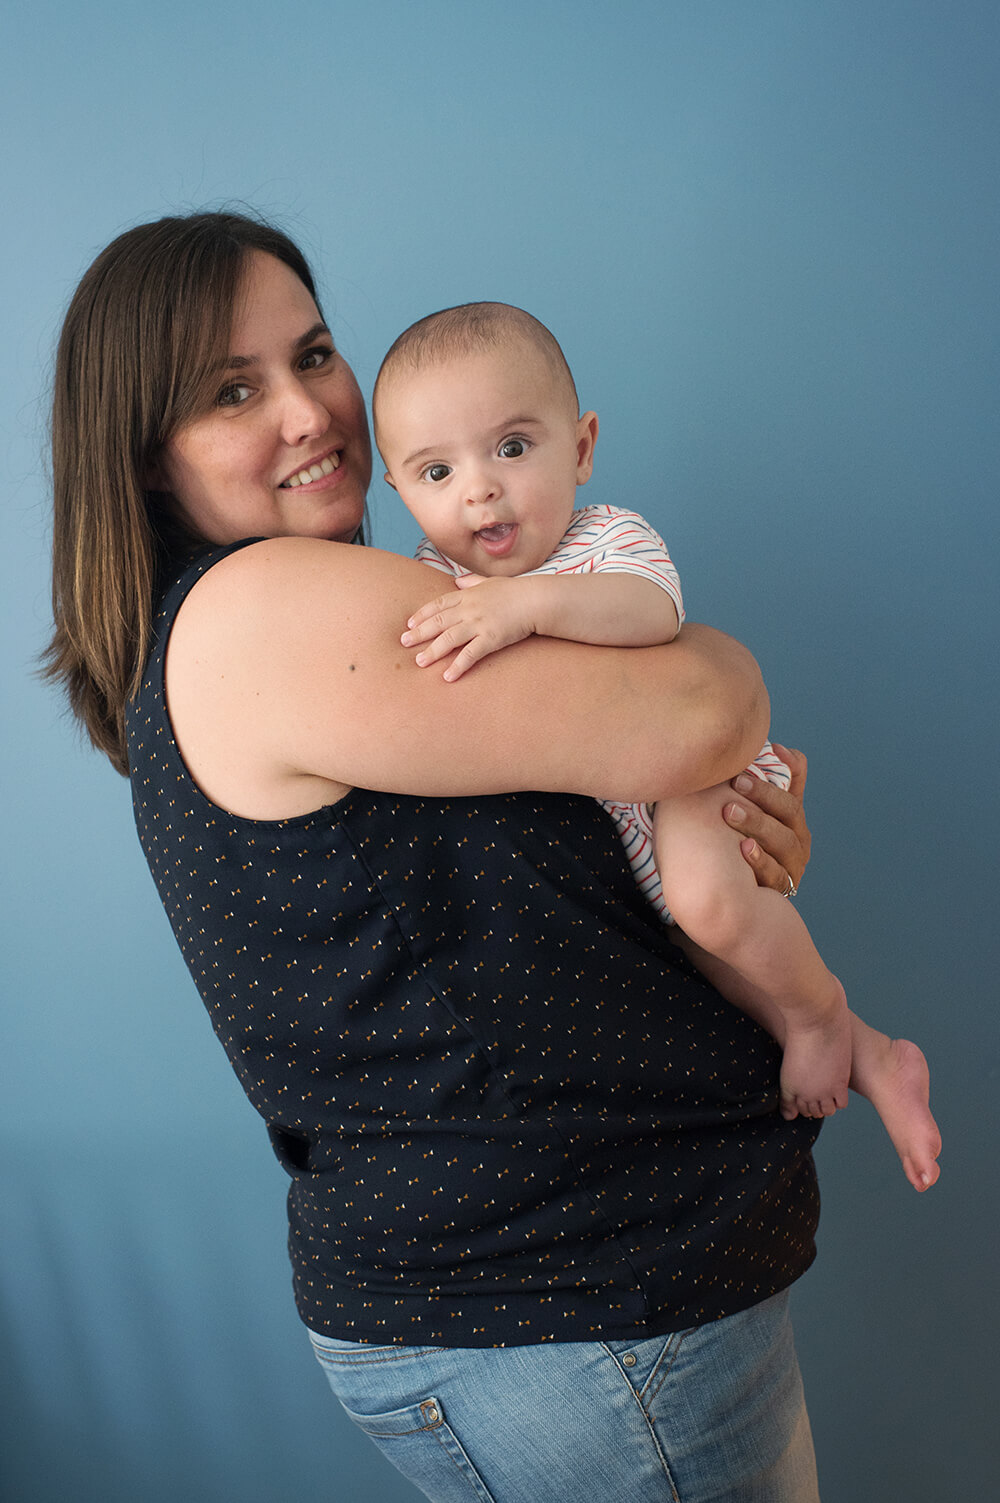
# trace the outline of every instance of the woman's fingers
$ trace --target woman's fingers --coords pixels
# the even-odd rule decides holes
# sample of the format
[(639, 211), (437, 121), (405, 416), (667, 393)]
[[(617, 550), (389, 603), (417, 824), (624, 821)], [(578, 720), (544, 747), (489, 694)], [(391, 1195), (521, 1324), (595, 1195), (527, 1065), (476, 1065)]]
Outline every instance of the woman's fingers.
[(804, 790), (807, 778), (808, 765), (806, 755), (799, 750), (788, 748), (778, 743), (772, 743), (772, 748), (789, 767), (791, 775), (791, 783), (788, 792), (801, 803), (804, 795)]
[[(769, 887), (785, 895), (789, 894), (790, 875), (786, 867), (765, 852), (754, 839), (748, 838), (741, 841), (741, 852), (752, 870), (759, 886)], [(732, 820), (728, 820), (736, 828), (740, 827)]]
[(746, 837), (741, 843), (741, 849), (759, 883), (785, 894), (791, 884), (798, 886), (810, 856), (811, 837), (801, 803), (807, 772), (806, 758), (799, 752), (776, 745), (777, 753), (790, 765), (791, 783), (788, 792), (744, 772), (733, 780), (735, 798), (723, 811), (728, 824)]

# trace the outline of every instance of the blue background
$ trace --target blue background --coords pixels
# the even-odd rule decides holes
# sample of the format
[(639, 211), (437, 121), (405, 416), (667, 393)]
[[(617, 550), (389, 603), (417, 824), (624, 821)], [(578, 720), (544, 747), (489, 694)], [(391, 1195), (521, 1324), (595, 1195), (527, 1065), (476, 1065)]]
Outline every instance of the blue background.
[[(525, 305), (555, 330), (603, 430), (587, 500), (638, 504), (669, 539), (692, 615), (730, 629), (757, 651), (773, 694), (775, 735), (809, 751), (815, 852), (799, 905), (861, 1014), (926, 1046), (946, 1145), (941, 1183), (923, 1199), (909, 1189), (870, 1109), (860, 1101), (824, 1130), (818, 1152), (825, 1197), (819, 1259), (794, 1302), (826, 1503), (990, 1497), (996, 1481), (997, 1222), (996, 617), (1000, 13), (992, 0), (720, 0), (481, 4), (407, 0), (139, 4), (7, 0), (2, 17), (0, 418), (5, 812), (0, 1283), (4, 1498), (35, 1503), (402, 1502), (416, 1497), (336, 1410), (294, 1315), (284, 1248), (283, 1176), (213, 1037), (167, 928), (133, 836), (127, 788), (78, 738), (55, 695), (30, 676), (47, 631), (45, 419), (52, 350), (67, 297), (94, 253), (125, 226), (163, 213), (242, 199), (281, 220), (318, 264), (327, 313), (367, 392), (385, 347), (410, 320), (443, 305), (486, 296)], [(371, 493), (377, 543), (409, 551), (414, 532), (380, 480)]]

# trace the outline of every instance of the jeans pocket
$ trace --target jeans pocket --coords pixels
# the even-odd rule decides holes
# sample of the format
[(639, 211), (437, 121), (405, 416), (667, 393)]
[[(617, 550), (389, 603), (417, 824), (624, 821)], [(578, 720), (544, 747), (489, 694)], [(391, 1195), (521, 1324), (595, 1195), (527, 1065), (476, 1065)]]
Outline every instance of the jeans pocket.
[(634, 1342), (619, 1339), (601, 1343), (610, 1355), (644, 1407), (652, 1401), (670, 1370), (688, 1333), (682, 1331)]
[(437, 1397), (429, 1395), (417, 1403), (392, 1411), (375, 1414), (355, 1412), (341, 1401), (345, 1414), (369, 1436), (393, 1465), (436, 1503), (467, 1503), (471, 1498), (483, 1503), (495, 1503), (494, 1498), (446, 1417), (443, 1406)]
[(390, 1462), (434, 1503), (495, 1503), (494, 1497), (446, 1416), (444, 1404), (433, 1391), (433, 1377), (425, 1364), (447, 1348), (373, 1347), (310, 1335), (316, 1355), (335, 1395), (348, 1418), (370, 1437)]

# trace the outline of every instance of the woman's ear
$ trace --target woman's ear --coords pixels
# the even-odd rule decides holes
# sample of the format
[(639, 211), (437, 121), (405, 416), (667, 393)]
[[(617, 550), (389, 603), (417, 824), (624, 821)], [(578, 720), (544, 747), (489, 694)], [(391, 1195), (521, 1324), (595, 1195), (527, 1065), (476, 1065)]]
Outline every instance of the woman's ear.
[(593, 454), (598, 435), (599, 425), (597, 414), (589, 410), (578, 419), (576, 432), (577, 460), (577, 485), (583, 485), (589, 480), (593, 466)]
[(385, 470), (384, 475), (384, 479), (387, 484), (394, 489), (397, 489), (393, 480), (389, 472)]

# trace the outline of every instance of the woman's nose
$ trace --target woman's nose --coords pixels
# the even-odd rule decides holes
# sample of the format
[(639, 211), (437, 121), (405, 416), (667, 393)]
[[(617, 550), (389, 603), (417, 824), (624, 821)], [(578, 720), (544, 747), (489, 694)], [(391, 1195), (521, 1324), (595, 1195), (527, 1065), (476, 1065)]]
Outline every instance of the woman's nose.
[(297, 381), (292, 381), (282, 395), (281, 419), (283, 440), (291, 447), (304, 441), (322, 435), (330, 425), (330, 413), (324, 403), (311, 391)]

